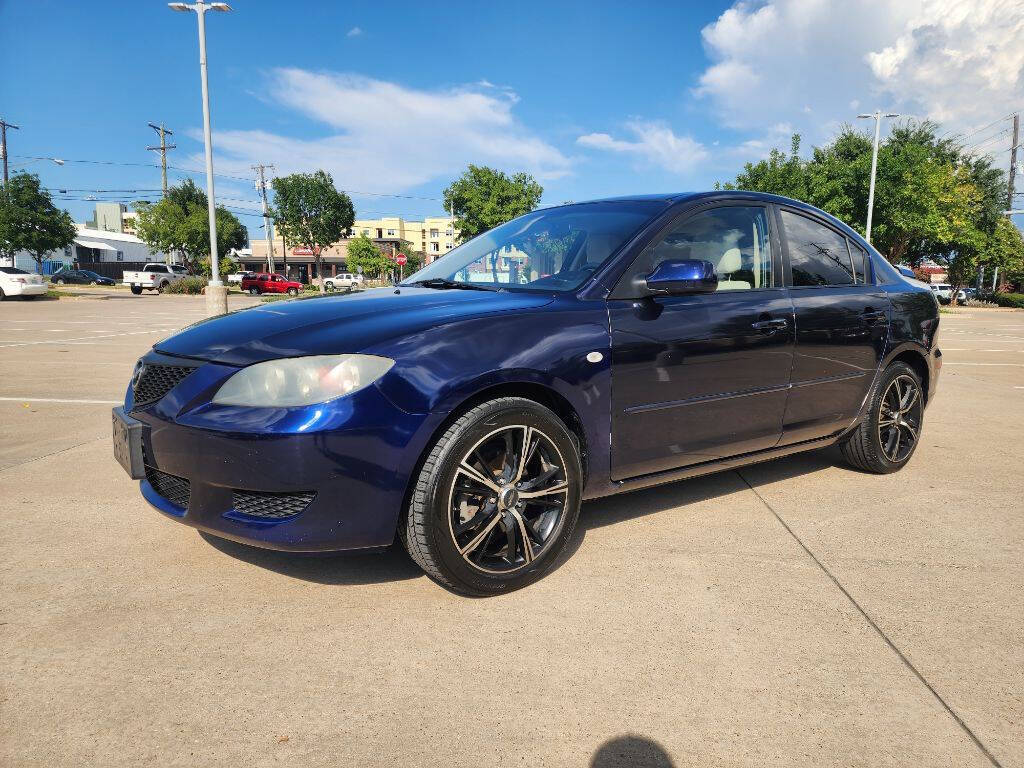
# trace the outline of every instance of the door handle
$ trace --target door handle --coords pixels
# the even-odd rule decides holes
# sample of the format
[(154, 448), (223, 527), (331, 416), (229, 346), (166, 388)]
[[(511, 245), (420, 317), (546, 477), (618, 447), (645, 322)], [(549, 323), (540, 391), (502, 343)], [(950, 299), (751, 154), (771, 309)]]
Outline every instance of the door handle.
[(777, 319), (772, 319), (753, 322), (751, 327), (764, 333), (769, 334), (788, 328), (788, 321), (782, 317)]
[(861, 318), (867, 325), (875, 324), (885, 320), (887, 316), (886, 312), (881, 310), (874, 310), (869, 307), (861, 313)]

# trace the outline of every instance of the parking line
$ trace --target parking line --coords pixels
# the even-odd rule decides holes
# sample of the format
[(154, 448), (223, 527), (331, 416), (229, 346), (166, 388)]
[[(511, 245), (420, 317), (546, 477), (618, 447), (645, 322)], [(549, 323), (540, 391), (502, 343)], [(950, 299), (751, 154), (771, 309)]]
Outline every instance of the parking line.
[(47, 398), (25, 397), (0, 397), (0, 401), (15, 402), (40, 402), (51, 403), (74, 404), (89, 404), (118, 405), (122, 404), (122, 401), (99, 400), (89, 399), (65, 399)]
[(953, 365), (980, 366), (993, 366), (1016, 367), (1024, 367), (1024, 363), (1000, 363), (978, 362), (964, 362), (960, 361), (948, 362), (943, 361), (943, 367)]

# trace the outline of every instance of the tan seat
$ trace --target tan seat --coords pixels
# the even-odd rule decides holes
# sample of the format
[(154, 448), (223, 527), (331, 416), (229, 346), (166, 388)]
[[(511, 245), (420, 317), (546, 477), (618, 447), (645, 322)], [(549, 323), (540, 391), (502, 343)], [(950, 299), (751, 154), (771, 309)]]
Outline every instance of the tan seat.
[(718, 290), (749, 290), (753, 286), (747, 281), (727, 279), (742, 268), (742, 255), (740, 250), (734, 247), (727, 250), (719, 260), (717, 267), (717, 274), (719, 275)]

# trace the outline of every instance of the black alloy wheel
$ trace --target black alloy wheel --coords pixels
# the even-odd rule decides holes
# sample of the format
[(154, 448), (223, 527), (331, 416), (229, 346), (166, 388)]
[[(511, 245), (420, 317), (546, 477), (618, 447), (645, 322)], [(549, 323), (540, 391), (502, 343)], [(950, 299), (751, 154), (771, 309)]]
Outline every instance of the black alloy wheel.
[(570, 537), (579, 512), (582, 472), (576, 439), (555, 413), (535, 402), (520, 398), (501, 398), (477, 406), (458, 419), (437, 442), (425, 461), (413, 495), (401, 536), (414, 560), (434, 579), (456, 591), (474, 595), (497, 594), (527, 585), (549, 570)]
[(900, 470), (910, 459), (918, 445), (923, 421), (925, 397), (921, 379), (914, 369), (901, 361), (886, 367), (874, 388), (868, 413), (864, 420), (840, 445), (845, 458), (857, 468), (874, 473), (888, 473)]

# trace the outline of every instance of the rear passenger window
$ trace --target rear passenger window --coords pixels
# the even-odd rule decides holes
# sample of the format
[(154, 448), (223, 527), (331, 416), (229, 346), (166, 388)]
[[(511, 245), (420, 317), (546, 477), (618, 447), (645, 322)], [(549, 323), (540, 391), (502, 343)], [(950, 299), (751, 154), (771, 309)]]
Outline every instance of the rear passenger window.
[(846, 238), (823, 226), (803, 216), (783, 210), (782, 217), (789, 249), (793, 286), (834, 286), (851, 285), (855, 283), (853, 266)]

